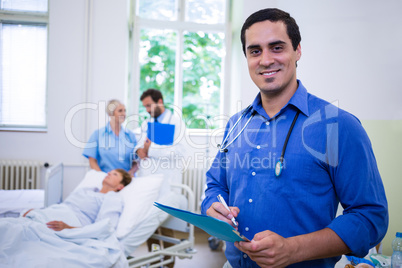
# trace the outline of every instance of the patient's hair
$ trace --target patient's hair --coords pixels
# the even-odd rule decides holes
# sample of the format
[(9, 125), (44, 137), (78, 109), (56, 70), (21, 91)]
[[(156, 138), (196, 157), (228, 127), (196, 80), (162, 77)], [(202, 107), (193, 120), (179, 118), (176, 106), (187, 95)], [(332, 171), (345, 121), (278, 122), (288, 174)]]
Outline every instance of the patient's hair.
[(131, 176), (128, 172), (123, 169), (114, 169), (122, 175), (121, 185), (122, 183), (125, 187), (126, 186), (132, 181), (132, 177)]
[(161, 92), (160, 91), (156, 89), (150, 88), (143, 92), (140, 98), (141, 101), (147, 97), (150, 96), (152, 100), (156, 103), (160, 100), (158, 99), (162, 99), (163, 102), (163, 97)]
[(109, 116), (113, 116), (115, 110), (119, 105), (123, 105), (120, 101), (116, 99), (111, 99), (113, 100), (108, 101), (106, 108), (106, 112)]

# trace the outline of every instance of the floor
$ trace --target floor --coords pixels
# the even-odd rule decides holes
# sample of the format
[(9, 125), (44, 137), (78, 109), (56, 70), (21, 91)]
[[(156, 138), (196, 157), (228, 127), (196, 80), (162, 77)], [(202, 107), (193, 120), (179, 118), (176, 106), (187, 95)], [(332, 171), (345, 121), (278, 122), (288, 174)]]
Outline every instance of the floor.
[[(204, 267), (213, 268), (222, 268), (223, 264), (227, 261), (223, 251), (220, 246), (217, 250), (213, 250), (209, 247), (208, 238), (211, 236), (200, 229), (195, 228), (195, 249), (198, 251), (194, 255), (192, 259), (182, 259), (176, 258), (174, 268), (206, 268)], [(146, 252), (147, 250), (146, 244), (142, 244), (136, 251), (137, 254), (141, 255), (141, 252)]]

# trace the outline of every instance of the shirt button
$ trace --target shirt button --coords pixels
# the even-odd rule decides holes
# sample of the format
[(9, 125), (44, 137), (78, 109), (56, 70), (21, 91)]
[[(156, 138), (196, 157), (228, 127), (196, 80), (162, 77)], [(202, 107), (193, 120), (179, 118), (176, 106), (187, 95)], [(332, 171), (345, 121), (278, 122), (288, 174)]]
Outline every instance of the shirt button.
[(256, 174), (256, 172), (252, 172), (252, 176), (255, 176)]
[(271, 124), (270, 123), (269, 121), (265, 121), (267, 122), (265, 123), (267, 126)]
[(243, 258), (247, 258), (247, 254), (243, 254)]
[(256, 148), (259, 149), (261, 148), (259, 144)]
[(249, 227), (245, 227), (245, 231), (249, 231)]
[(254, 201), (251, 199), (249, 199), (249, 203), (252, 203)]

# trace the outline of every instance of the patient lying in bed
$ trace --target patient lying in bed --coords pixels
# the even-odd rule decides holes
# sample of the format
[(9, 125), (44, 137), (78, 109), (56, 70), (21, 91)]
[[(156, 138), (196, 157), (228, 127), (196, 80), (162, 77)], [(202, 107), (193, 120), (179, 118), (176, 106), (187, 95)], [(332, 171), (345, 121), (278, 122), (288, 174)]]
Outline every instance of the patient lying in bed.
[(96, 268), (103, 267), (123, 268), (128, 266), (128, 264), (119, 241), (115, 234), (116, 227), (123, 209), (123, 200), (118, 192), (131, 182), (131, 176), (123, 170), (113, 170), (104, 177), (100, 190), (88, 188), (81, 188), (74, 191), (62, 204), (52, 205), (47, 208), (30, 210), (23, 217), (15, 218), (4, 218), (0, 220), (0, 267), (58, 267), (92, 267)]
[(23, 216), (39, 222), (46, 223), (49, 228), (58, 231), (65, 229), (70, 229), (83, 226), (97, 222), (104, 219), (109, 219), (112, 227), (116, 229), (118, 222), (124, 206), (122, 197), (116, 193), (131, 182), (131, 177), (124, 169), (116, 169), (109, 172), (102, 182), (102, 187), (100, 190), (96, 188), (81, 188), (74, 192), (61, 204), (56, 204), (46, 208), (38, 210), (29, 210), (23, 214)]
[[(31, 267), (58, 267), (62, 264), (66, 267), (127, 267), (127, 261), (125, 257), (133, 253), (138, 246), (145, 242), (168, 217), (166, 213), (153, 206), (153, 202), (157, 201), (167, 205), (186, 209), (187, 203), (186, 199), (183, 195), (173, 192), (162, 174), (132, 178), (132, 182), (121, 190), (110, 186), (111, 178), (106, 173), (89, 170), (81, 182), (64, 202), (58, 205), (53, 205), (45, 209), (35, 209), (27, 213), (26, 217), (0, 219), (0, 267), (25, 267), (28, 259)], [(82, 227), (73, 229), (50, 226), (45, 224), (54, 221), (60, 221), (71, 227)], [(122, 210), (121, 201), (116, 201), (118, 205), (105, 206), (110, 201), (109, 196), (116, 196), (117, 200), (124, 199), (124, 207)], [(117, 225), (110, 215), (116, 213), (121, 213)], [(84, 193), (91, 193), (99, 198), (91, 197), (89, 202)], [(99, 192), (92, 191), (94, 187), (99, 188)], [(80, 213), (89, 215), (79, 216)], [(88, 204), (93, 201), (94, 206)], [(85, 224), (93, 221), (93, 224)], [(105, 195), (104, 190), (108, 190)]]

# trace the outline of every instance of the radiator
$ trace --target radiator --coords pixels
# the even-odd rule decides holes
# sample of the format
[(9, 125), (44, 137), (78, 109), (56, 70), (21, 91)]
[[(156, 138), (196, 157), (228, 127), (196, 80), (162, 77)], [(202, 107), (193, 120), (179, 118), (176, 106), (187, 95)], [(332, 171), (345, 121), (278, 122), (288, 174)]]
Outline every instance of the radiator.
[(204, 193), (205, 187), (206, 171), (205, 169), (197, 168), (191, 168), (185, 170), (183, 176), (183, 184), (184, 184), (190, 187), (193, 192), (195, 196), (195, 212), (200, 214), (201, 210), (201, 205)]
[(39, 189), (41, 181), (41, 168), (44, 164), (38, 161), (14, 160), (0, 160), (0, 189), (6, 190), (27, 189)]

